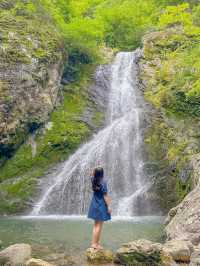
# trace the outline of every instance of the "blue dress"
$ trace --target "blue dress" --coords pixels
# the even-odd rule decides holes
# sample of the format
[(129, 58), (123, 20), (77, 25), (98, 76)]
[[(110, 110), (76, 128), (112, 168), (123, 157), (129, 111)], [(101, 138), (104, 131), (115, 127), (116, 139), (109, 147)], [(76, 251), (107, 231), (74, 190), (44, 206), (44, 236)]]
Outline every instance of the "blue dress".
[(106, 194), (107, 194), (107, 185), (106, 181), (104, 181), (100, 184), (100, 188), (98, 191), (94, 191), (93, 194), (88, 213), (88, 218), (90, 218), (96, 221), (106, 221), (111, 219), (111, 215), (108, 212), (107, 206), (106, 204), (103, 196)]

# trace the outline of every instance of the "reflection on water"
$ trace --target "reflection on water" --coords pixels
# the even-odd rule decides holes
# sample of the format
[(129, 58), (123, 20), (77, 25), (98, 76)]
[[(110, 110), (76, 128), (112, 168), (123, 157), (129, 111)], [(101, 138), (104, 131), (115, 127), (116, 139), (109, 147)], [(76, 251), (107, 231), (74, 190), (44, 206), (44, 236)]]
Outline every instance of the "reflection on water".
[[(18, 217), (0, 218), (0, 238), (3, 242), (4, 247), (16, 243), (28, 243), (32, 245), (34, 256), (43, 257), (48, 254), (52, 253), (65, 252), (65, 254), (74, 256), (80, 254), (89, 246), (91, 237), (92, 226), (92, 222), (84, 217), (72, 216), (73, 217), (65, 216), (47, 216), (41, 217)], [(115, 217), (111, 222), (105, 223), (102, 238), (102, 245), (106, 248), (116, 250), (123, 243), (131, 241), (136, 239), (143, 238), (154, 241), (160, 241), (162, 233), (163, 225), (162, 226), (163, 218), (161, 217), (133, 217), (131, 218)]]

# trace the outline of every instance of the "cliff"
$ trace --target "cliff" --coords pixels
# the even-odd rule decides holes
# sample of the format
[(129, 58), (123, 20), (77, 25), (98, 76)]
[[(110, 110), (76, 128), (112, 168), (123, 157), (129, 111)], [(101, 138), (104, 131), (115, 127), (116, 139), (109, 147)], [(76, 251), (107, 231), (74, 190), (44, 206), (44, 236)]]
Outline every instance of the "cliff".
[(27, 134), (34, 132), (38, 128), (48, 119), (49, 114), (53, 109), (57, 101), (59, 89), (59, 82), (63, 66), (63, 41), (48, 17), (42, 16), (37, 16), (36, 11), (26, 8), (26, 5), (19, 4), (18, 1), (1, 1), (0, 8), (0, 36), (1, 40), (0, 47), (0, 164), (4, 163), (6, 159), (12, 156), (14, 152), (26, 138)]
[[(93, 85), (95, 77), (90, 75), (92, 68), (87, 67), (82, 72), (79, 81), (70, 84), (66, 79), (66, 70), (68, 66), (68, 56), (63, 38), (48, 12), (38, 2), (6, 1), (0, 1), (0, 8), (0, 122), (0, 214), (6, 214), (24, 212), (32, 206), (32, 199), (38, 191), (37, 186), (39, 182), (38, 178), (44, 175), (52, 166), (66, 158), (102, 124), (104, 107), (104, 89), (98, 92), (97, 88)], [(106, 73), (105, 78), (102, 82), (106, 84)], [(64, 85), (61, 85), (62, 78)]]
[(200, 125), (199, 116), (200, 106), (198, 92), (197, 88), (199, 68), (198, 64), (199, 52), (198, 44), (199, 40), (199, 35), (191, 31), (186, 31), (182, 26), (169, 28), (148, 34), (144, 37), (143, 56), (140, 63), (140, 73), (144, 91), (145, 99), (155, 107), (151, 117), (151, 124), (146, 132), (145, 141), (149, 159), (154, 166), (153, 185), (150, 191), (152, 194), (152, 202), (165, 213), (170, 209), (166, 223), (166, 234), (168, 240), (175, 239), (190, 240), (194, 245), (198, 245), (200, 237), (199, 234), (199, 175), (200, 167), (199, 162), (200, 146), (199, 135)]

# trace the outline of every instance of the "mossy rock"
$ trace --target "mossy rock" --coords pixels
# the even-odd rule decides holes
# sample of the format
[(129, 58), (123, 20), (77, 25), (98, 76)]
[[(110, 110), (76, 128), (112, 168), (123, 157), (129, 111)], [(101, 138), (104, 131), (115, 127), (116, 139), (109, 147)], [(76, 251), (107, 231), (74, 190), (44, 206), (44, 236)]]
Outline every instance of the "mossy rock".
[(160, 244), (151, 242), (152, 241), (142, 240), (143, 239), (125, 244), (119, 249), (117, 250), (116, 255), (115, 261), (123, 265), (130, 266), (161, 266), (162, 264), (160, 256), (161, 246)]
[(88, 262), (92, 263), (93, 264), (100, 264), (109, 263), (113, 261), (113, 255), (112, 251), (108, 250), (96, 250), (92, 248), (90, 248), (86, 250), (86, 255)]

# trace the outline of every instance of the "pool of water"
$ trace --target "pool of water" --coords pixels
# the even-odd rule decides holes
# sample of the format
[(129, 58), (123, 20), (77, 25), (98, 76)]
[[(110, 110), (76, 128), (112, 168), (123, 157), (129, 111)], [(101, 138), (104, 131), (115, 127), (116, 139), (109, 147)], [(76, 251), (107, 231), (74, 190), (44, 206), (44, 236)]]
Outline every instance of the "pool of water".
[[(32, 217), (29, 216), (25, 217), (8, 217), (0, 218), (0, 238), (2, 241), (4, 247), (16, 243), (28, 243), (32, 245), (33, 249), (33, 255), (36, 257), (45, 258), (48, 254), (64, 252), (66, 255), (73, 256), (77, 256), (82, 253), (90, 244), (92, 228), (92, 222), (85, 217), (71, 216), (46, 216)], [(114, 217), (113, 220), (104, 224), (101, 244), (106, 248), (114, 250), (118, 248), (124, 243), (141, 238), (143, 238), (154, 241), (161, 241), (163, 229), (163, 217), (151, 217), (132, 217), (128, 218), (118, 217)]]

